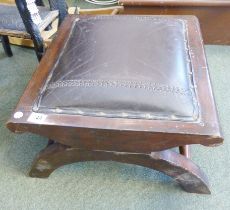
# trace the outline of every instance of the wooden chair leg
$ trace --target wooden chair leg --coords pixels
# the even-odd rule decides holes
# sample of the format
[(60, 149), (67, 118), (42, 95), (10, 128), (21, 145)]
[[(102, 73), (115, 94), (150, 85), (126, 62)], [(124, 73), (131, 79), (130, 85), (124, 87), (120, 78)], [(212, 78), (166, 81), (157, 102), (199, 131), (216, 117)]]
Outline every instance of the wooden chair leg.
[(7, 56), (9, 57), (13, 56), (13, 55), (10, 45), (8, 36), (4, 35), (3, 34), (1, 41), (2, 41), (2, 45)]
[(184, 155), (186, 158), (191, 158), (191, 150), (189, 145), (183, 145), (185, 146), (180, 146), (179, 148), (180, 154)]
[(107, 160), (133, 164), (139, 165), (153, 169), (157, 170), (173, 178), (185, 191), (193, 193), (210, 194), (207, 178), (197, 165), (195, 165), (192, 161), (177, 153), (170, 150), (168, 150), (157, 152), (152, 152), (151, 154), (135, 153), (120, 152), (104, 151), (99, 150), (91, 151), (71, 147), (54, 142), (55, 143), (49, 143), (45, 149), (41, 151), (35, 159), (29, 174), (32, 177), (44, 178), (49, 176), (54, 170), (64, 165), (76, 162), (89, 161), (103, 161)]

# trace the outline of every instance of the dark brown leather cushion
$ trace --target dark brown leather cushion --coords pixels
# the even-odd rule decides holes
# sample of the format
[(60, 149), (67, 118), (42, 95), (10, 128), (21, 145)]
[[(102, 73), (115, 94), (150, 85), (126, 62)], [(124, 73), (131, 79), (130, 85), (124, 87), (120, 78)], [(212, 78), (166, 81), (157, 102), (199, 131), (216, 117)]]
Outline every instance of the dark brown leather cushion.
[(47, 112), (114, 117), (154, 119), (181, 120), (189, 121), (196, 120), (199, 112), (193, 84), (192, 73), (190, 62), (189, 50), (187, 41), (186, 20), (171, 17), (143, 16), (98, 16), (96, 17), (80, 17), (73, 27), (65, 46), (48, 78), (39, 98), (33, 109), (35, 112)]

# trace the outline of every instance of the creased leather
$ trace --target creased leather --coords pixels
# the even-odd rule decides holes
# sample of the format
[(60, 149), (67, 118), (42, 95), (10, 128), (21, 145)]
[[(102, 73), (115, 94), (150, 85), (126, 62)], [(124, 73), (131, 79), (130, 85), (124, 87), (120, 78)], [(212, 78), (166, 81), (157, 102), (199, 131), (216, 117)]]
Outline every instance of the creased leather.
[(33, 110), (37, 112), (49, 112), (110, 117), (138, 118), (147, 119), (158, 119), (192, 121), (197, 120), (199, 116), (199, 108), (193, 84), (193, 70), (190, 63), (189, 50), (187, 39), (187, 24), (186, 20), (179, 18), (152, 16), (98, 16), (96, 17), (79, 17), (73, 26), (69, 37), (38, 98)]

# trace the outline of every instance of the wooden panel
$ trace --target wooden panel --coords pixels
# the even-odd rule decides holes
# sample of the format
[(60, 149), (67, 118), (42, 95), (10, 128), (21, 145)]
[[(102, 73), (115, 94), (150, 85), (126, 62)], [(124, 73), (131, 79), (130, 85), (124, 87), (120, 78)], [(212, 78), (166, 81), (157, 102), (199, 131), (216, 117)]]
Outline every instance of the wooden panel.
[(230, 1), (228, 0), (119, 0), (119, 4), (123, 5), (132, 6), (224, 6), (230, 6)]
[[(142, 2), (141, 4), (139, 0), (139, 6), (133, 3), (128, 2), (124, 4), (124, 14), (128, 14), (151, 15), (193, 15), (197, 16), (199, 20), (204, 41), (205, 44), (213, 44), (230, 45), (230, 6), (158, 6), (142, 6)], [(122, 4), (127, 1), (123, 0)], [(229, 3), (230, 1), (226, 1)]]
[(209, 187), (208, 181), (205, 175), (198, 166), (194, 164), (191, 160), (173, 151), (168, 150), (160, 152), (153, 152), (145, 154), (141, 153), (133, 153), (110, 151), (102, 151), (92, 150), (92, 151), (75, 148), (70, 147), (56, 143), (50, 142), (48, 146), (37, 155), (34, 161), (31, 169), (29, 173), (31, 177), (43, 178), (47, 178), (54, 170), (64, 165), (70, 164), (75, 162), (90, 161), (115, 161), (123, 163), (134, 164), (139, 165), (153, 169), (161, 172), (171, 177), (178, 182), (181, 187), (186, 191), (192, 193), (211, 194)]
[(15, 0), (0, 0), (0, 3), (15, 4)]
[(116, 6), (112, 7), (103, 8), (93, 9), (81, 9), (79, 10), (79, 14), (84, 15), (108, 15), (112, 14), (110, 15), (117, 14), (123, 12), (124, 8), (123, 6)]

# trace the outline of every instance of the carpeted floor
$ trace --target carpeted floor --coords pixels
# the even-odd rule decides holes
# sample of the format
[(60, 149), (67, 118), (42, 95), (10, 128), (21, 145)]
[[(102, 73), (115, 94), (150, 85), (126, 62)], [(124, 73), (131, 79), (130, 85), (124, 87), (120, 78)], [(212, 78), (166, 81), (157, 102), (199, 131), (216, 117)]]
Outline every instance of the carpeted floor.
[(230, 47), (218, 46), (206, 46), (208, 61), (215, 95), (225, 139), (224, 145), (214, 148), (209, 148), (201, 146), (194, 146), (192, 152), (194, 161), (199, 164), (209, 178), (211, 186), (212, 195), (199, 195), (186, 193), (179, 188), (171, 179), (155, 171), (145, 168), (137, 166), (112, 162), (89, 162), (72, 164), (61, 168), (57, 170), (47, 179), (39, 179), (27, 177), (27, 173), (32, 161), (36, 154), (46, 145), (47, 141), (42, 137), (29, 134), (16, 135), (10, 132), (5, 128), (5, 124), (16, 104), (32, 74), (37, 63), (35, 55), (33, 50), (19, 47), (13, 47), (14, 56), (8, 59), (3, 52), (1, 45), (0, 47), (0, 137), (0, 210), (6, 210), (29, 209), (27, 210), (70, 209), (80, 210), (85, 209), (106, 210), (135, 209), (139, 210), (156, 209), (170, 209), (223, 210), (230, 209), (230, 138), (230, 125), (229, 121), (230, 113), (230, 91), (229, 87), (230, 75)]

